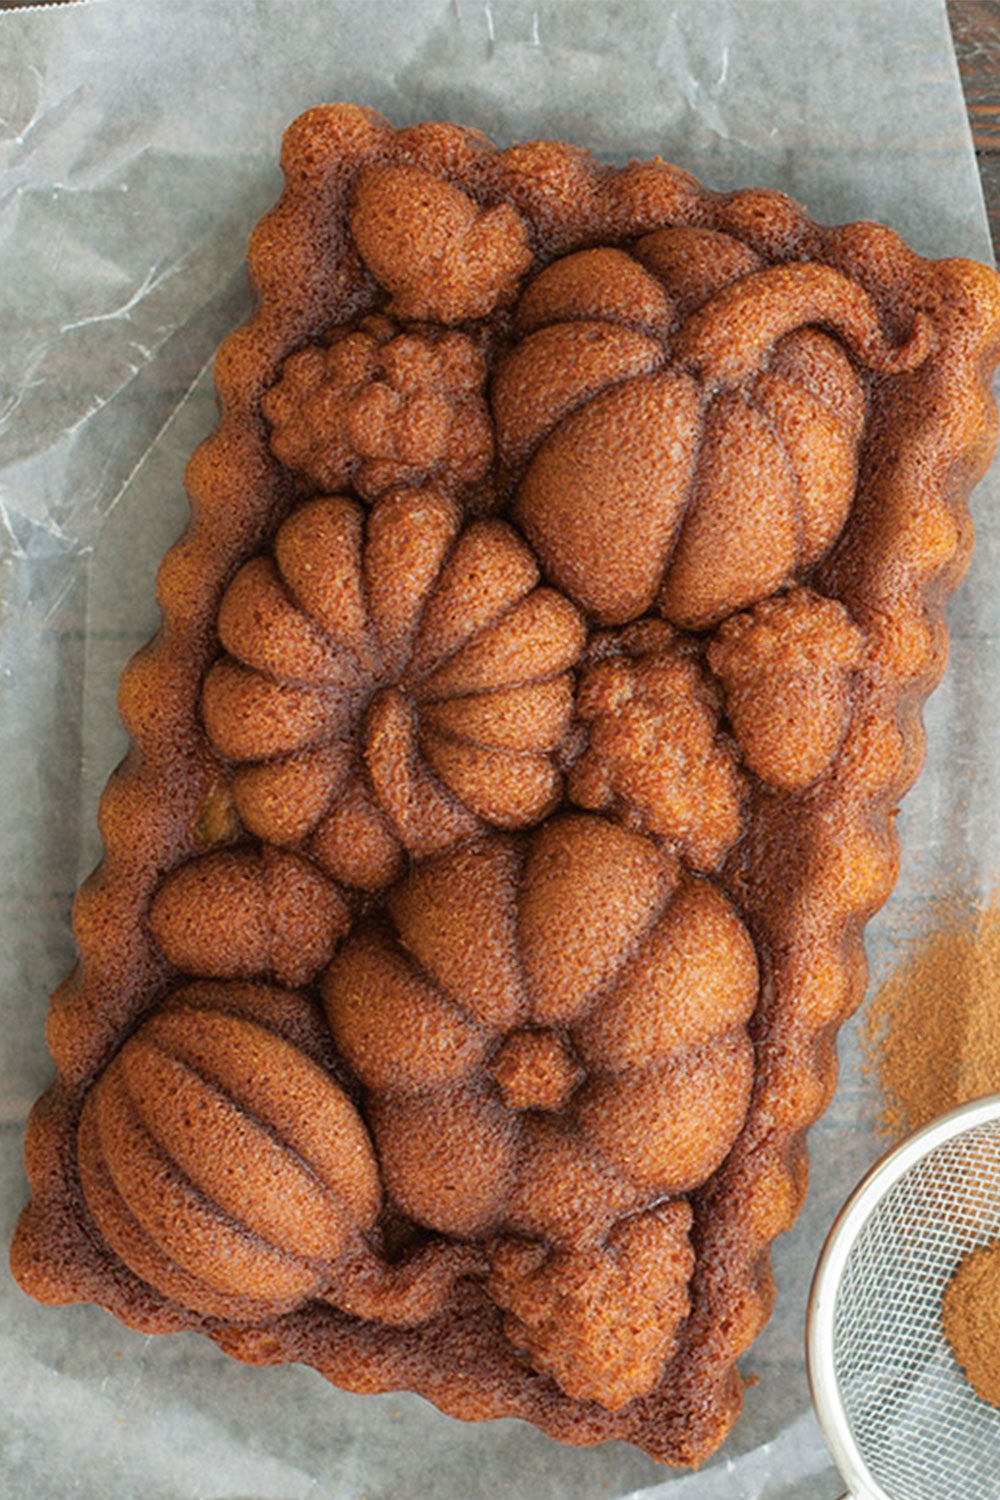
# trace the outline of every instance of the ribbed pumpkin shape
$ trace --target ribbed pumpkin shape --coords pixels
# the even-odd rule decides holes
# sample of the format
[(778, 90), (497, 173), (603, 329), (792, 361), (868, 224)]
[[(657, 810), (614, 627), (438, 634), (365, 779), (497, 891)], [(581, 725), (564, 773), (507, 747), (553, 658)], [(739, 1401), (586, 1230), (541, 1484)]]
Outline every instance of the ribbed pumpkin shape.
[(321, 1021), (310, 1002), (288, 991), (250, 985), (201, 983), (179, 990), (158, 1009), (122, 1047), (92, 1087), (83, 1107), (78, 1136), (80, 1178), (87, 1206), (106, 1242), (127, 1267), (162, 1294), (196, 1313), (249, 1323), (293, 1308), (328, 1286), (338, 1263), (375, 1221), (381, 1199), (378, 1171), (365, 1126), (350, 1100), (328, 1071), (331, 1049)]
[(253, 558), (237, 573), (221, 602), (217, 628), (227, 655), (209, 670), (203, 690), (204, 722), (215, 747), (237, 765), (232, 792), (245, 827), (270, 843), (289, 846), (307, 842), (308, 851), (331, 875), (349, 885), (375, 890), (396, 877), (405, 851), (421, 857), (490, 826), (521, 827), (539, 821), (557, 805), (563, 785), (556, 755), (570, 725), (573, 666), (584, 644), (585, 626), (576, 608), (555, 590), (539, 585), (539, 568), (530, 550), (510, 525), (495, 519), (475, 520), (464, 527), (455, 501), (433, 490), (395, 492), (368, 510), (344, 496), (322, 497), (298, 507), (278, 530), (271, 555)]
[[(335, 958), (323, 982), (324, 1006), (337, 1046), (365, 1087), (386, 1184), (413, 1218), (448, 1233), (475, 1236), (506, 1227), (571, 1245), (600, 1233), (617, 1215), (661, 1195), (688, 1191), (715, 1170), (741, 1125), (748, 1098), (751, 1052), (743, 1027), (756, 999), (757, 969), (752, 943), (733, 908), (714, 883), (682, 874), (679, 863), (649, 840), (588, 814), (559, 815), (528, 836), (491, 836), (419, 865), (387, 898), (395, 936), (381, 927), (356, 928)], [(462, 1192), (452, 1192), (460, 1168)]]
[[(573, 1393), (616, 1406), (651, 1385), (687, 1304), (684, 1288), (692, 1262), (686, 1247), (687, 1209), (673, 1220), (662, 1249), (662, 1265), (679, 1267), (680, 1282), (615, 1272), (605, 1240), (617, 1220), (698, 1186), (719, 1166), (741, 1128), (751, 1093), (752, 1048), (744, 1028), (758, 993), (754, 948), (735, 911), (715, 884), (689, 876), (652, 841), (591, 815), (560, 815), (529, 835), (491, 835), (419, 865), (387, 898), (394, 931), (375, 925), (352, 932), (322, 981), (324, 1005), (337, 1046), (362, 1083), (387, 1193), (416, 1221), (452, 1236), (486, 1240), (495, 1262), (490, 1290), (511, 1316), (510, 1333), (538, 1367), (566, 1380)], [(610, 1300), (596, 1321), (566, 1300), (565, 1286), (587, 1284)], [(540, 1254), (510, 1253), (510, 1236), (535, 1242)], [(542, 1267), (551, 1251), (561, 1272), (553, 1279)]]
[(491, 388), (500, 460), (517, 487), (512, 514), (538, 552), (546, 574), (600, 623), (625, 623), (656, 606), (667, 619), (684, 628), (702, 628), (771, 593), (812, 565), (840, 533), (853, 499), (866, 406), (865, 388), (856, 365), (884, 373), (910, 369), (929, 353), (930, 334), (922, 314), (899, 349), (886, 342), (873, 302), (859, 285), (831, 267), (810, 261), (766, 268), (742, 242), (713, 231), (677, 226), (641, 238), (632, 253), (606, 247), (574, 253), (550, 265), (523, 292), (515, 318), (520, 341), (499, 368)]

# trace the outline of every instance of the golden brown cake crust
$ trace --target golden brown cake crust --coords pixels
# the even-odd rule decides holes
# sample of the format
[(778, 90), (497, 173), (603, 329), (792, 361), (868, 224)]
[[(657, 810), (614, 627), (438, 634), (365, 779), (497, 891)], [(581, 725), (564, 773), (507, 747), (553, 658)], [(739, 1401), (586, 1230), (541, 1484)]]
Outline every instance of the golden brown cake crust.
[[(283, 198), (255, 230), (249, 256), (258, 309), (217, 355), (220, 424), (188, 465), (192, 522), (159, 571), (162, 630), (123, 674), (119, 704), (132, 744), (100, 804), (105, 856), (73, 908), (80, 963), (53, 998), (47, 1031), (59, 1078), (33, 1111), (26, 1150), (33, 1197), (17, 1228), (12, 1265), (23, 1287), (46, 1302), (93, 1300), (150, 1333), (197, 1327), (247, 1363), (304, 1361), (349, 1390), (413, 1389), (462, 1418), (520, 1415), (568, 1443), (628, 1439), (669, 1464), (698, 1463), (722, 1441), (742, 1403), (737, 1362), (771, 1311), (770, 1241), (793, 1222), (806, 1185), (805, 1134), (835, 1087), (835, 1031), (864, 993), (863, 923), (891, 891), (898, 854), (891, 816), (922, 762), (921, 704), (945, 666), (944, 602), (966, 568), (973, 538), (965, 501), (992, 456), (997, 424), (988, 381), (1000, 347), (1000, 282), (983, 266), (918, 258), (892, 232), (866, 223), (825, 230), (777, 192), (712, 193), (660, 160), (610, 168), (559, 142), (496, 148), (475, 132), (433, 123), (396, 131), (372, 111), (341, 105), (309, 110), (285, 134)], [(630, 853), (644, 934), (706, 888), (738, 993), (744, 941), (761, 974), (756, 1010), (723, 1015), (711, 1079), (729, 1079), (734, 1123), (682, 1178), (607, 1169), (621, 1149), (619, 1116), (594, 1105), (584, 1077), (634, 1045), (618, 992), (582, 1017), (558, 1008), (559, 951), (531, 962), (531, 921), (520, 928), (521, 1012), (462, 1020), (411, 959), (434, 872), (467, 857), (473, 894), (495, 866), (503, 900), (534, 910), (541, 865), (565, 871), (586, 842)], [(513, 1121), (576, 1109), (594, 1173), (622, 1214), (606, 1241), (566, 1226), (500, 1162), (483, 1188), (482, 1220), (503, 1243), (426, 1232), (444, 1201), (381, 1206), (365, 1125), (410, 1193), (406, 1104), (379, 1070), (407, 1049), (364, 1033), (340, 977), (368, 951), (448, 1034), (463, 1088), (501, 1098)], [(166, 1100), (184, 1067), (212, 1138), (245, 1152), (261, 1132), (288, 1201), (270, 1216), (193, 1162), (156, 1147), (128, 1089)], [(445, 556), (475, 532), (477, 589), (517, 602), (549, 665), (533, 680), (488, 612), (462, 637), (461, 672), (435, 679), (434, 641), (459, 649)], [(354, 552), (335, 577), (344, 600), (357, 577), (358, 631), (332, 667), (322, 636), (323, 593), (302, 583), (313, 536), (296, 519), (310, 503), (309, 524)], [(333, 1135), (308, 1142), (235, 1061), (245, 1040), (287, 1067)], [(215, 1215), (241, 1217), (251, 1248), (242, 1289), (224, 1283), (211, 1231), (190, 1266), (162, 1254)], [(635, 735), (667, 736), (678, 712), (705, 784), (643, 783)], [(759, 701), (787, 702), (789, 686), (825, 714), (821, 753), (771, 735)], [(278, 691), (274, 655), (246, 665), (262, 617), (310, 679)], [(363, 736), (376, 773), (352, 792), (330, 724)], [(616, 1324), (595, 1329), (593, 1306), (614, 1307), (635, 1336), (633, 1383), (614, 1366)], [(403, 556), (422, 586), (420, 613), (367, 560)], [(164, 1180), (189, 1214), (157, 1225), (147, 1186), (152, 1161)], [(565, 463), (578, 464), (596, 503), (584, 517), (566, 508)], [(430, 687), (404, 705), (390, 684), (404, 659)], [(597, 875), (565, 900), (615, 905), (613, 882)], [(336, 952), (323, 992), (337, 1048), (305, 991)], [(566, 692), (572, 673), (590, 684), (573, 741)], [(514, 799), (513, 755), (533, 769), (526, 801)], [(654, 453), (626, 435), (651, 421), (663, 440)], [(524, 1162), (523, 1122), (495, 1133)], [(371, 898), (416, 860), (383, 912)], [(739, 1091), (748, 1035), (755, 1055), (747, 1099)], [(747, 533), (737, 569), (719, 545)], [(215, 1037), (220, 1061), (208, 1077), (201, 1052)], [(263, 1024), (260, 980), (279, 998)], [(405, 786), (393, 746), (413, 752)], [(768, 546), (746, 530), (758, 507)], [(273, 540), (294, 505), (295, 536)], [(697, 797), (713, 814), (698, 838)], [(408, 254), (413, 215), (427, 231)]]

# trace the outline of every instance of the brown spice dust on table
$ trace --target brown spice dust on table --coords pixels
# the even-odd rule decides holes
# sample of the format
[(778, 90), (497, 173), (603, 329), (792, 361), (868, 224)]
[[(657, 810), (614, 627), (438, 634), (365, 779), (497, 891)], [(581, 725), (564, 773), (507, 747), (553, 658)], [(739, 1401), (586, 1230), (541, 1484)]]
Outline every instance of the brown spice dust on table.
[(942, 1326), (956, 1360), (980, 1399), (1000, 1407), (1000, 1240), (976, 1249), (962, 1259), (945, 1292), (942, 1307)]
[(944, 897), (934, 903), (925, 934), (870, 1001), (860, 1031), (867, 1072), (876, 1074), (882, 1094), (882, 1111), (876, 1127), (886, 1139), (897, 1140), (964, 1102), (1000, 1090), (1000, 889), (982, 909), (969, 904), (968, 898)]

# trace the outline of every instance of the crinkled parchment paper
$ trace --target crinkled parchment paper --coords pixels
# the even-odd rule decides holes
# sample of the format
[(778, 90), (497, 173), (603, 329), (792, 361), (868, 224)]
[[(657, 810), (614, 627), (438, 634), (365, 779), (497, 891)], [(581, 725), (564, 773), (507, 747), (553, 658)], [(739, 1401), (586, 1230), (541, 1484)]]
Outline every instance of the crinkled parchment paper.
[[(185, 525), (182, 466), (215, 420), (208, 362), (220, 339), (250, 308), (242, 260), (248, 231), (279, 193), (279, 133), (300, 110), (322, 100), (358, 99), (401, 123), (441, 117), (480, 127), (500, 142), (552, 135), (590, 146), (608, 161), (661, 153), (718, 188), (771, 185), (790, 192), (823, 222), (872, 217), (894, 225), (922, 254), (990, 257), (985, 220), (942, 0), (375, 0), (216, 0), (90, 0), (70, 7), (0, 12), (0, 936), (2, 1216), (5, 1243), (26, 1192), (20, 1156), (26, 1112), (51, 1075), (42, 1037), (46, 997), (73, 960), (67, 919), (72, 890), (97, 859), (96, 797), (125, 746), (113, 707), (117, 672), (156, 627), (156, 560)], [(532, 1500), (792, 1500), (830, 1500), (841, 1491), (809, 1409), (802, 1350), (805, 1299), (812, 1266), (836, 1208), (877, 1152), (872, 1085), (861, 1076), (852, 1024), (843, 1031), (841, 1088), (812, 1136), (812, 1190), (797, 1228), (775, 1246), (778, 1310), (743, 1366), (760, 1377), (731, 1440), (700, 1474), (671, 1474), (624, 1445), (568, 1450), (516, 1421), (466, 1427), (410, 1395), (349, 1396), (305, 1368), (245, 1369), (193, 1334), (146, 1340), (92, 1307), (46, 1310), (22, 1296), (3, 1267), (0, 1327), (0, 1495), (145, 1500), (393, 1500), (514, 1496)], [(874, 980), (886, 972), (920, 923), (928, 892), (944, 883), (973, 895), (999, 866), (1000, 759), (982, 685), (1000, 681), (1000, 523), (995, 476), (975, 497), (980, 543), (971, 575), (954, 607), (951, 674), (930, 705), (928, 768), (903, 811), (904, 872), (894, 898), (869, 929)]]

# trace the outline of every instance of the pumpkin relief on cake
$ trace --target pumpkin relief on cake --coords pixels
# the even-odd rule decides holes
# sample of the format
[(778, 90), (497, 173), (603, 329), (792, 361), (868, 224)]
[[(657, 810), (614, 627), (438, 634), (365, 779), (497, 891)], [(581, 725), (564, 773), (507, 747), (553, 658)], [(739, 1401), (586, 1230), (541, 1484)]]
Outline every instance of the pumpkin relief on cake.
[(249, 560), (234, 577), (219, 604), (218, 633), (226, 654), (209, 669), (201, 695), (204, 721), (211, 744), (233, 765), (233, 801), (248, 831), (270, 844), (306, 845), (319, 865), (347, 885), (376, 890), (402, 872), (404, 854), (420, 857), (489, 826), (529, 827), (557, 807), (563, 786), (558, 752), (571, 727), (573, 669), (586, 640), (584, 618), (562, 594), (543, 584), (532, 552), (507, 521), (483, 517), (462, 528), (460, 506), (442, 490), (392, 491), (367, 511), (348, 495), (323, 496), (295, 508), (276, 533), (271, 555)]
[[(757, 968), (752, 942), (730, 903), (710, 882), (694, 879), (650, 841), (591, 816), (576, 814), (553, 819), (524, 842), (497, 834), (421, 864), (388, 898), (389, 929), (361, 927), (343, 946), (323, 980), (323, 1004), (337, 1048), (361, 1082), (387, 1191), (416, 1222), (449, 1235), (493, 1241), (494, 1272), (487, 1288), (516, 1316), (504, 1325), (538, 1368), (551, 1372), (569, 1394), (617, 1408), (654, 1384), (685, 1307), (691, 1253), (679, 1228), (691, 1218), (681, 1196), (704, 1181), (725, 1157), (746, 1116), (753, 1055), (745, 1027), (757, 996)], [(599, 1327), (576, 1323), (567, 1337), (558, 1277), (544, 1297), (538, 1267), (555, 1259), (571, 1277), (615, 1257), (607, 1234), (655, 1208), (668, 1252), (649, 1304), (635, 1294), (619, 1309), (609, 1287)], [(534, 1285), (528, 1319), (520, 1268)], [(664, 1324), (661, 1295), (676, 1312), (675, 1325)], [(613, 1360), (607, 1347), (609, 1323), (618, 1327)], [(672, 1286), (665, 1266), (686, 1268)]]
[(196, 522), (160, 574), (167, 629), (128, 672), (121, 703), (136, 751), (106, 793), (104, 872), (77, 899), (82, 963), (55, 998), (50, 1035), (60, 1073), (28, 1135), (34, 1196), (14, 1239), (14, 1271), (43, 1300), (93, 1299), (149, 1332), (198, 1327), (247, 1362), (303, 1361), (351, 1389), (414, 1388), (457, 1416), (522, 1415), (566, 1442), (627, 1438), (667, 1463), (698, 1463), (719, 1444), (739, 1411), (738, 1360), (770, 1313), (769, 1242), (793, 1221), (805, 1189), (803, 1137), (833, 1088), (831, 1036), (864, 987), (860, 932), (872, 904), (842, 873), (855, 856), (886, 890), (894, 867), (889, 818), (916, 768), (917, 710), (940, 664), (942, 582), (955, 583), (968, 550), (962, 504), (995, 436), (986, 378), (1000, 343), (1000, 294), (993, 274), (964, 262), (927, 263), (872, 225), (822, 231), (779, 194), (713, 195), (662, 162), (607, 169), (557, 142), (498, 151), (474, 133), (437, 125), (396, 132), (371, 113), (345, 106), (310, 111), (288, 133), (285, 195), (251, 246), (259, 313), (225, 344), (217, 368), (223, 420), (188, 469)]

